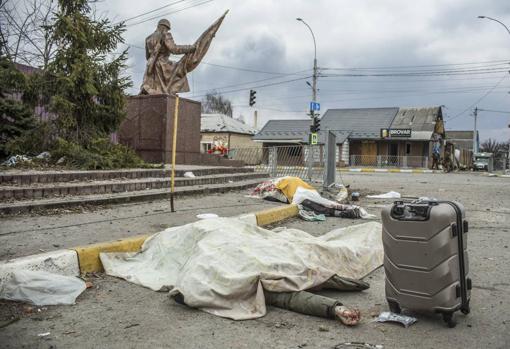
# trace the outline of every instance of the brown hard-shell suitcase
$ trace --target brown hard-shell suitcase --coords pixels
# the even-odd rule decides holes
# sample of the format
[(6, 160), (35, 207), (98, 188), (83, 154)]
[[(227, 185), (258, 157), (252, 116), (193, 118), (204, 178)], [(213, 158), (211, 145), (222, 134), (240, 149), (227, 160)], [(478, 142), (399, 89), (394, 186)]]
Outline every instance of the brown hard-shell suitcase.
[(401, 308), (441, 313), (445, 322), (451, 327), (456, 326), (452, 315), (458, 310), (467, 315), (470, 311), (469, 303), (470, 299), (471, 281), (467, 276), (468, 270), (467, 238), (468, 224), (466, 220), (464, 207), (457, 202), (428, 200), (417, 200), (409, 202), (398, 201), (382, 210), (384, 258), (384, 265), (386, 277), (385, 288), (387, 301), (392, 312), (400, 313)]

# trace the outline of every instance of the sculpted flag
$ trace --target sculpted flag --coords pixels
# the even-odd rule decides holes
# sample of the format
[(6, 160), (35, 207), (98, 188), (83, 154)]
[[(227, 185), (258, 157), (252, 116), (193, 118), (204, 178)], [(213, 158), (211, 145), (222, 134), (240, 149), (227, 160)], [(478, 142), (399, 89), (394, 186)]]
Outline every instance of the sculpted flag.
[(217, 20), (199, 37), (195, 43), (196, 50), (194, 52), (185, 54), (175, 65), (175, 67), (169, 88), (170, 92), (173, 94), (181, 92), (189, 92), (189, 87), (186, 75), (197, 67), (207, 52), (212, 41), (223, 20), (228, 12), (228, 10)]

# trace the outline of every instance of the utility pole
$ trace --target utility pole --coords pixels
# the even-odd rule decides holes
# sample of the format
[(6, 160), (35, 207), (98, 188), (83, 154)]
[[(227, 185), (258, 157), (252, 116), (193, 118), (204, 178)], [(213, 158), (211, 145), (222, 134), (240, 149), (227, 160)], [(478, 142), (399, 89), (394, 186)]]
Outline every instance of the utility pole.
[(475, 153), (478, 153), (477, 130), (477, 121), (478, 109), (479, 108), (475, 107), (474, 112), (474, 125), (473, 144), (473, 157)]

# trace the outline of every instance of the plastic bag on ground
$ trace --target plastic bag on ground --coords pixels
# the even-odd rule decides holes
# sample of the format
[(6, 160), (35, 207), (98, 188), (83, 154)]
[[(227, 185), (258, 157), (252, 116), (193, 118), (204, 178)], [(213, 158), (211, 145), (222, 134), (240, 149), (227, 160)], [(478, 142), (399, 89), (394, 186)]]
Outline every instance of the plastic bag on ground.
[(401, 198), (401, 194), (397, 192), (393, 191), (388, 192), (383, 194), (373, 195), (367, 195), (367, 198), (380, 199), (396, 199)]
[(69, 305), (74, 304), (77, 297), (86, 289), (86, 285), (84, 281), (76, 277), (66, 276), (42, 271), (20, 270), (12, 273), (10, 277), (4, 284), (0, 291), (0, 299), (26, 302), (31, 303), (37, 306), (52, 305)]
[(417, 319), (413, 317), (389, 312), (382, 312), (377, 319), (378, 322), (396, 322), (400, 323), (406, 327), (406, 328), (413, 324), (417, 321)]
[(219, 216), (217, 214), (213, 213), (204, 213), (202, 214), (198, 214), (195, 216), (199, 219), (209, 219), (218, 218)]

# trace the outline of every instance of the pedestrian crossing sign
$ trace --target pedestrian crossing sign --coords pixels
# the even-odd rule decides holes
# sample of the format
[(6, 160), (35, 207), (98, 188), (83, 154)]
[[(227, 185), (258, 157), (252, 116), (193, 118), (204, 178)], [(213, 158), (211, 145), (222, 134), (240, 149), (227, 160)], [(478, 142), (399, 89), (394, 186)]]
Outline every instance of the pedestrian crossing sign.
[(311, 133), (310, 136), (310, 144), (313, 145), (317, 145), (318, 143), (318, 133)]

